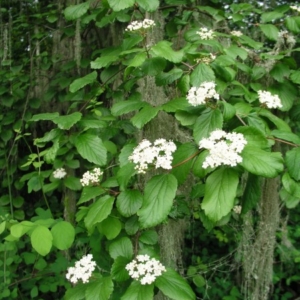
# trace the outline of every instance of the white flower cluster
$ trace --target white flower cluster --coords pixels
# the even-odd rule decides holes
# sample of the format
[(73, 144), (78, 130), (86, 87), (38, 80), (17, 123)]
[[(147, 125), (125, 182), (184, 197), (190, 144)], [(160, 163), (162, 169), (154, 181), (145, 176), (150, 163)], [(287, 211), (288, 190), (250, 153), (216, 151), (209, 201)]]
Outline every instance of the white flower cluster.
[(141, 141), (137, 147), (133, 151), (132, 155), (128, 159), (137, 165), (136, 166), (135, 169), (138, 170), (138, 173), (146, 173), (149, 164), (155, 165), (155, 168), (172, 169), (172, 165), (171, 165), (173, 158), (172, 154), (176, 150), (176, 146), (173, 141), (168, 141), (162, 138), (154, 141), (153, 146), (150, 141), (145, 139)]
[(93, 257), (91, 253), (87, 255), (82, 257), (83, 258), (75, 263), (75, 267), (72, 267), (68, 268), (68, 273), (67, 271), (66, 277), (70, 282), (76, 284), (81, 279), (83, 283), (87, 283), (93, 272), (96, 266), (96, 262), (92, 261)]
[(225, 131), (217, 129), (210, 134), (209, 138), (205, 138), (201, 140), (199, 144), (199, 148), (204, 148), (209, 150), (209, 154), (203, 163), (202, 167), (205, 169), (209, 167), (217, 167), (221, 165), (226, 165), (235, 166), (242, 161), (242, 157), (238, 154), (242, 152), (247, 142), (243, 135), (239, 133), (226, 133)]
[(233, 30), (235, 31), (231, 31), (231, 35), (239, 37), (243, 35), (244, 34), (240, 31), (239, 31)]
[(272, 95), (270, 92), (266, 91), (259, 90), (258, 93), (259, 101), (263, 104), (264, 104), (269, 108), (281, 108), (282, 106), (280, 98), (279, 99), (278, 95)]
[(216, 57), (214, 54), (210, 53), (209, 56), (208, 56), (201, 58), (196, 59), (196, 62), (199, 63), (210, 64), (214, 59), (215, 61)]
[(64, 168), (60, 168), (56, 169), (53, 173), (53, 177), (57, 179), (61, 179), (65, 177), (67, 174)]
[(297, 11), (298, 12), (300, 12), (300, 7), (298, 6), (290, 6), (290, 8)]
[(148, 29), (154, 26), (155, 26), (155, 22), (153, 20), (147, 19), (142, 20), (144, 21), (134, 21), (129, 24), (125, 30), (126, 31), (137, 31), (143, 29)]
[(238, 205), (237, 205), (233, 207), (233, 211), (237, 214), (241, 214), (242, 208), (242, 206)]
[(216, 84), (213, 82), (203, 82), (198, 89), (196, 86), (189, 89), (187, 97), (188, 102), (193, 106), (196, 106), (200, 105), (205, 104), (206, 100), (206, 99), (210, 99), (213, 98), (217, 100), (219, 99), (219, 95), (216, 91), (215, 88)]
[(99, 169), (101, 168), (95, 168), (91, 171), (88, 171), (84, 173), (82, 179), (80, 179), (82, 186), (87, 186), (91, 184), (94, 185), (99, 183), (99, 177), (104, 173)]
[(200, 30), (196, 32), (200, 37), (203, 40), (210, 40), (214, 38), (215, 36), (215, 32), (212, 30), (207, 29), (209, 28), (202, 27), (204, 28), (200, 28)]
[(136, 259), (126, 265), (126, 269), (129, 273), (130, 276), (134, 279), (140, 281), (141, 284), (144, 285), (153, 283), (158, 276), (162, 275), (162, 273), (166, 271), (166, 268), (157, 260), (153, 258), (152, 259), (147, 255), (137, 255)]

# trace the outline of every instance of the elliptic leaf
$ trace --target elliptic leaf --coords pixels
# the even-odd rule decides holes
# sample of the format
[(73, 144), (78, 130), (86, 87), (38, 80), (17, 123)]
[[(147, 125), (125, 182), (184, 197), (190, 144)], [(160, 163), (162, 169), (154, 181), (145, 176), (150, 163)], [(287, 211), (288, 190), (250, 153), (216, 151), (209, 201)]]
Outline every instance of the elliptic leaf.
[(97, 72), (95, 71), (93, 71), (93, 72), (81, 78), (79, 78), (73, 81), (70, 86), (70, 92), (73, 93), (74, 93), (85, 86), (92, 83), (96, 81), (97, 76)]
[(174, 63), (180, 63), (183, 57), (183, 52), (181, 51), (174, 51), (171, 46), (172, 45), (170, 42), (166, 41), (161, 41), (152, 47), (150, 51), (154, 57), (162, 57), (169, 61), (173, 62)]
[(143, 72), (147, 75), (154, 76), (158, 74), (163, 71), (166, 66), (166, 61), (164, 58), (158, 57), (154, 57), (146, 60), (141, 67)]
[(101, 222), (97, 227), (100, 232), (105, 235), (108, 240), (111, 240), (117, 237), (119, 234), (122, 228), (122, 223), (117, 218), (108, 216), (109, 217)]
[(173, 270), (169, 268), (168, 268), (166, 272), (165, 272), (160, 276), (157, 277), (155, 281), (155, 286), (159, 288), (163, 293), (165, 295), (170, 298), (174, 300), (193, 300), (197, 299), (193, 291), (187, 282), (177, 273)]
[(297, 182), (298, 181), (300, 180), (300, 170), (299, 166), (300, 158), (300, 148), (298, 147), (291, 150), (287, 151), (285, 160), (289, 173), (293, 179), (294, 178)]
[(65, 18), (68, 20), (74, 20), (79, 18), (85, 14), (89, 8), (89, 3), (87, 2), (82, 3), (77, 5), (74, 5), (67, 7), (64, 11)]
[(109, 253), (112, 258), (115, 259), (118, 257), (124, 257), (128, 259), (131, 259), (133, 255), (133, 246), (131, 240), (127, 237), (123, 237), (110, 244), (109, 249)]
[(275, 25), (269, 24), (260, 24), (259, 26), (262, 31), (268, 39), (275, 41), (279, 40), (278, 39), (278, 35), (279, 31)]
[(65, 250), (71, 247), (75, 237), (75, 229), (69, 222), (63, 221), (56, 223), (52, 228), (51, 231), (53, 238), (53, 245), (60, 250)]
[(79, 200), (77, 204), (81, 204), (86, 202), (106, 192), (105, 191), (103, 188), (95, 186), (90, 186), (92, 187), (86, 186), (88, 187), (84, 187)]
[(246, 187), (243, 194), (242, 199), (242, 213), (244, 214), (255, 207), (260, 199), (261, 198), (262, 184), (262, 178), (253, 174), (249, 173), (247, 179)]
[(288, 193), (297, 198), (300, 199), (300, 183), (293, 180), (288, 173), (285, 173), (282, 177), (282, 182), (283, 186)]
[(133, 111), (138, 110), (143, 107), (147, 105), (147, 103), (139, 100), (138, 99), (134, 99), (132, 100), (127, 100), (118, 102), (113, 105), (111, 109), (111, 113), (115, 116), (119, 116)]
[(191, 85), (195, 87), (199, 87), (201, 83), (205, 82), (206, 81), (215, 81), (215, 75), (212, 69), (207, 65), (203, 63), (200, 63), (194, 70), (191, 75), (190, 78)]
[(141, 193), (137, 190), (125, 190), (118, 195), (116, 203), (117, 208), (119, 212), (122, 216), (129, 217), (136, 213), (140, 208), (142, 204), (143, 200), (143, 197)]
[(111, 297), (110, 296), (113, 291), (113, 282), (111, 278), (112, 277), (103, 277), (101, 278), (97, 278), (97, 281), (89, 283), (86, 289), (85, 294), (86, 300), (96, 300), (94, 299), (101, 300), (107, 300)]
[(234, 205), (234, 200), (236, 196), (237, 187), (239, 182), (238, 173), (234, 169), (228, 168), (220, 168), (209, 175), (206, 181), (205, 190), (205, 195), (201, 206), (205, 213), (207, 217), (211, 220), (215, 222), (219, 221), (221, 218), (225, 216), (230, 212)]
[(81, 119), (82, 115), (80, 112), (75, 112), (69, 115), (59, 116), (57, 118), (53, 119), (53, 122), (58, 125), (59, 128), (64, 130), (68, 130)]
[(133, 281), (126, 291), (124, 295), (122, 296), (121, 300), (153, 300), (154, 292), (153, 290), (154, 288), (153, 284), (149, 285), (142, 285), (137, 281)]
[(86, 226), (89, 232), (90, 230), (98, 223), (102, 221), (107, 218), (111, 211), (113, 206), (114, 200), (114, 198), (107, 195), (98, 199), (89, 207), (89, 211), (87, 215), (84, 220)]
[(131, 121), (134, 126), (140, 129), (147, 123), (152, 120), (156, 116), (160, 109), (161, 108), (156, 107), (153, 107), (149, 105), (150, 106), (146, 106), (133, 117), (130, 119)]
[(84, 158), (88, 160), (88, 161), (100, 166), (105, 164), (106, 162), (107, 155), (107, 151), (101, 139), (95, 135), (90, 134), (86, 133), (87, 134), (81, 134), (77, 137), (75, 141), (75, 145), (79, 154)]
[(208, 137), (211, 132), (217, 129), (222, 129), (223, 123), (223, 117), (221, 111), (218, 109), (206, 109), (197, 119), (194, 125), (194, 130), (193, 135), (196, 142), (198, 144), (201, 139), (206, 138)]
[(259, 148), (246, 145), (241, 154), (243, 159), (241, 165), (249, 172), (253, 174), (265, 177), (272, 178), (277, 176), (279, 172), (283, 171), (283, 160), (280, 152), (268, 152), (263, 150)]
[(139, 220), (142, 227), (143, 228), (153, 227), (161, 222), (166, 219), (172, 207), (173, 201), (175, 197), (177, 189), (177, 181), (175, 177), (171, 174), (165, 174), (163, 175), (158, 175), (151, 178), (147, 183), (145, 187), (144, 200), (142, 207), (138, 212)]
[(116, 258), (112, 266), (111, 273), (113, 277), (114, 280), (119, 281), (124, 281), (130, 278), (128, 271), (125, 268), (128, 263), (130, 263), (130, 260), (127, 258), (120, 256)]
[(259, 129), (256, 128), (251, 126), (242, 126), (240, 127), (239, 127), (234, 130), (235, 132), (243, 134), (243, 135), (247, 141), (247, 145), (249, 146), (253, 146), (258, 148), (265, 149), (269, 147), (268, 142), (268, 141), (266, 138)]
[(31, 119), (29, 120), (32, 121), (36, 121), (34, 122), (41, 120), (52, 120), (58, 117), (59, 115), (59, 113), (55, 112), (53, 113), (45, 113), (33, 115)]
[(157, 244), (158, 240), (158, 235), (156, 231), (154, 230), (149, 230), (142, 232), (139, 238), (139, 239), (142, 243), (150, 245), (154, 245)]
[(51, 233), (47, 227), (40, 225), (38, 225), (33, 231), (31, 234), (31, 242), (32, 246), (39, 254), (43, 256), (47, 255), (50, 251), (51, 250), (53, 237)]
[(111, 8), (115, 11), (119, 11), (130, 7), (134, 5), (135, 1), (136, 0), (107, 0), (107, 1)]
[(146, 0), (136, 0), (137, 4), (146, 11), (154, 12), (159, 6), (159, 0), (150, 0), (152, 1)]

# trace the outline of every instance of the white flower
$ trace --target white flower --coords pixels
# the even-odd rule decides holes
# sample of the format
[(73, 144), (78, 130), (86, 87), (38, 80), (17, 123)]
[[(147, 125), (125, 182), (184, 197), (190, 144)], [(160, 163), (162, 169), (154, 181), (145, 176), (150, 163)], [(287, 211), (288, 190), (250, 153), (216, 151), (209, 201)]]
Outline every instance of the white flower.
[(139, 173), (145, 173), (151, 163), (155, 168), (172, 169), (172, 165), (171, 165), (173, 158), (172, 154), (176, 149), (176, 145), (172, 141), (168, 141), (164, 139), (159, 139), (155, 140), (153, 144), (148, 140), (144, 139), (140, 143), (133, 151), (132, 155), (128, 159), (137, 165), (135, 168)]
[(53, 177), (57, 179), (61, 179), (65, 177), (67, 174), (64, 168), (60, 168), (56, 169), (53, 173)]
[(134, 279), (138, 281), (143, 285), (149, 284), (153, 283), (156, 279), (156, 277), (161, 276), (164, 271), (165, 273), (166, 269), (158, 260), (157, 260), (153, 258), (152, 259), (147, 255), (137, 255), (136, 259), (126, 265), (125, 269), (128, 271), (130, 276)]
[(272, 95), (270, 92), (266, 91), (259, 90), (258, 93), (259, 101), (263, 104), (264, 104), (269, 108), (281, 108), (282, 106), (280, 98), (279, 99), (278, 95)]
[(99, 177), (104, 173), (99, 169), (101, 168), (95, 168), (91, 171), (88, 171), (84, 173), (82, 179), (80, 179), (82, 186), (87, 186), (91, 184), (94, 185), (98, 184), (100, 181)]
[(297, 11), (298, 12), (300, 12), (300, 7), (298, 6), (290, 6), (290, 8)]
[(213, 30), (209, 30), (208, 28), (202, 27), (204, 28), (200, 28), (200, 30), (196, 32), (200, 37), (201, 39), (206, 40), (210, 40), (214, 38), (215, 36), (215, 34)]
[(239, 31), (233, 30), (235, 31), (231, 31), (231, 35), (239, 37), (243, 35), (244, 34), (240, 31)]
[(189, 91), (187, 97), (188, 102), (193, 106), (197, 106), (200, 105), (205, 104), (206, 100), (206, 99), (210, 99), (213, 98), (217, 100), (219, 99), (219, 95), (216, 91), (215, 88), (216, 84), (213, 82), (203, 82), (200, 86), (199, 88), (195, 87), (192, 87)]
[(217, 129), (211, 133), (209, 138), (205, 138), (201, 140), (199, 144), (199, 148), (204, 148), (209, 150), (209, 154), (203, 163), (202, 167), (205, 169), (209, 167), (216, 167), (222, 165), (236, 166), (237, 164), (242, 162), (242, 157), (238, 154), (242, 152), (247, 142), (243, 135), (239, 133), (226, 133), (225, 131)]
[(148, 29), (154, 26), (155, 26), (155, 22), (153, 20), (147, 19), (142, 20), (144, 21), (134, 21), (129, 24), (125, 30), (126, 31), (137, 31), (143, 29)]
[(237, 214), (241, 214), (242, 208), (242, 206), (238, 205), (237, 205), (233, 207), (233, 211)]
[(68, 268), (68, 273), (67, 271), (66, 277), (70, 282), (76, 284), (81, 279), (83, 283), (87, 283), (93, 272), (96, 266), (96, 263), (92, 260), (93, 258), (92, 254), (88, 254), (88, 255), (81, 257), (83, 258), (75, 263), (75, 267), (72, 267)]

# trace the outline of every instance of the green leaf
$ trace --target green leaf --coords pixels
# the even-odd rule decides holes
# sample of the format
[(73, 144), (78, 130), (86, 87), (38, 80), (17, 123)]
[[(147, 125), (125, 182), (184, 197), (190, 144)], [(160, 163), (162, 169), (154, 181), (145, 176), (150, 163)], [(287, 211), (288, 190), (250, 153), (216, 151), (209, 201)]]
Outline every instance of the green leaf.
[(118, 60), (118, 56), (114, 55), (106, 55), (101, 57), (100, 57), (96, 59), (97, 60), (91, 62), (91, 68), (94, 69), (100, 69), (108, 66), (112, 63)]
[(114, 198), (110, 196), (106, 195), (98, 199), (91, 205), (90, 204), (89, 210), (84, 220), (85, 224), (86, 228), (87, 226), (88, 231), (91, 231), (93, 227), (99, 223), (107, 218), (111, 211), (113, 206), (114, 200)]
[(134, 58), (130, 60), (129, 65), (128, 63), (128, 67), (138, 67), (142, 65), (147, 58), (147, 56), (145, 52), (141, 52), (134, 56)]
[(246, 145), (241, 154), (243, 160), (241, 164), (247, 171), (253, 174), (265, 177), (272, 178), (277, 176), (283, 169), (283, 160), (280, 152), (268, 152), (258, 148)]
[(193, 165), (193, 172), (195, 175), (196, 176), (200, 178), (203, 178), (212, 171), (213, 171), (214, 168), (209, 167), (205, 169), (202, 167), (205, 160), (209, 153), (208, 150), (203, 150), (198, 156)]
[(274, 123), (276, 127), (280, 130), (288, 132), (291, 132), (291, 128), (289, 126), (285, 121), (278, 117), (273, 114), (273, 113), (266, 109), (259, 109), (258, 114), (267, 118), (273, 123)]
[(177, 68), (173, 68), (173, 69), (166, 73), (163, 72), (157, 75), (155, 79), (155, 83), (159, 86), (162, 86), (167, 85), (172, 83), (176, 80), (180, 78), (182, 76), (183, 72), (181, 69)]
[(215, 75), (212, 69), (207, 65), (203, 63), (200, 63), (193, 71), (190, 77), (190, 81), (192, 86), (199, 87), (201, 84), (202, 83), (206, 81), (215, 81)]
[(183, 52), (181, 51), (174, 51), (171, 46), (173, 44), (167, 41), (160, 41), (150, 49), (150, 53), (155, 57), (162, 57), (169, 61), (173, 62), (174, 63), (178, 63), (182, 61), (183, 56)]
[(80, 89), (87, 85), (95, 82), (97, 78), (97, 73), (98, 72), (94, 71), (93, 72), (81, 78), (79, 78), (73, 81), (70, 86), (70, 92), (73, 93), (74, 93)]
[(263, 47), (263, 43), (259, 42), (257, 42), (249, 37), (245, 35), (241, 35), (243, 36), (239, 37), (239, 41), (243, 44), (250, 46), (250, 47), (255, 49), (258, 50), (262, 48)]
[(132, 100), (128, 100), (122, 101), (115, 103), (111, 109), (111, 113), (115, 116), (118, 116), (126, 114), (133, 111), (138, 110), (143, 107), (148, 105), (146, 104), (148, 103), (138, 100), (139, 99), (134, 99)]
[(10, 231), (11, 235), (17, 238), (19, 238), (21, 237), (31, 229), (34, 225), (34, 223), (27, 221), (23, 221), (20, 223), (15, 224), (10, 227)]
[(134, 163), (127, 163), (120, 168), (117, 173), (117, 180), (120, 186), (120, 190), (124, 190), (129, 182), (131, 178), (136, 172)]
[(202, 112), (202, 114), (197, 119), (194, 125), (193, 135), (196, 142), (198, 144), (201, 139), (206, 138), (208, 137), (211, 132), (217, 129), (222, 129), (223, 123), (223, 117), (221, 111), (218, 109), (211, 109), (209, 108)]
[(108, 240), (111, 240), (116, 238), (119, 234), (122, 228), (122, 223), (115, 217), (110, 217), (109, 215), (109, 217), (100, 223), (97, 227), (100, 232), (105, 235)]
[(262, 31), (268, 39), (275, 41), (279, 40), (278, 39), (278, 35), (279, 31), (275, 25), (269, 24), (260, 24), (259, 26)]
[(165, 220), (172, 207), (173, 201), (175, 197), (177, 189), (177, 180), (173, 175), (169, 174), (165, 174), (163, 175), (158, 175), (151, 178), (147, 183), (145, 187), (144, 197), (144, 201), (142, 206), (138, 213), (140, 223), (142, 228), (152, 227), (156, 225)]
[(84, 158), (88, 160), (88, 161), (101, 166), (106, 164), (107, 155), (107, 151), (101, 139), (95, 135), (94, 135), (86, 133), (85, 134), (81, 134), (76, 138), (75, 143), (75, 147), (76, 147), (79, 154)]
[(146, 230), (148, 231), (143, 231), (139, 238), (139, 241), (145, 244), (149, 245), (153, 245), (157, 244), (158, 240), (158, 235), (156, 231), (154, 230)]
[(134, 5), (135, 1), (136, 0), (107, 0), (107, 1), (111, 8), (115, 11), (119, 11), (130, 7)]
[(74, 20), (79, 18), (85, 14), (88, 11), (89, 7), (89, 3), (87, 2), (82, 3), (77, 5), (73, 5), (68, 7), (64, 10), (64, 15), (67, 20)]
[(243, 134), (243, 135), (247, 141), (247, 146), (253, 146), (258, 148), (265, 149), (269, 147), (268, 141), (262, 132), (258, 129), (254, 127), (250, 126), (240, 126), (242, 127), (238, 127), (234, 130), (235, 132)]
[(148, 11), (152, 12), (156, 11), (159, 6), (159, 0), (150, 0), (152, 1), (146, 0), (136, 0), (137, 4), (146, 11)]
[(274, 130), (270, 133), (275, 137), (284, 140), (300, 145), (300, 137), (297, 135), (291, 132), (287, 132), (282, 130)]
[(262, 178), (253, 174), (249, 173), (247, 177), (247, 180), (246, 187), (243, 193), (242, 200), (242, 213), (244, 214), (255, 207), (259, 201), (261, 197), (262, 185)]
[(113, 264), (112, 267), (111, 272), (113, 279), (120, 282), (121, 281), (125, 281), (129, 279), (130, 277), (128, 272), (125, 268), (128, 263), (130, 263), (130, 260), (124, 257), (120, 256), (115, 259)]
[(290, 77), (290, 78), (292, 81), (293, 82), (297, 84), (300, 84), (300, 71), (292, 71)]
[(282, 182), (283, 186), (288, 193), (292, 195), (292, 196), (297, 198), (300, 199), (300, 183), (293, 180), (288, 173), (285, 173), (282, 177)]
[(71, 114), (63, 116), (59, 116), (56, 118), (52, 120), (55, 124), (57, 124), (59, 128), (64, 130), (68, 130), (74, 125), (81, 119), (82, 115), (80, 112), (75, 112)]
[(186, 98), (175, 98), (162, 105), (162, 109), (167, 112), (175, 112), (178, 110), (185, 110), (189, 108), (190, 106)]
[(120, 193), (117, 198), (116, 205), (118, 210), (122, 216), (129, 217), (136, 213), (140, 208), (142, 204), (143, 200), (143, 197), (141, 193), (137, 190), (127, 190)]
[(300, 32), (300, 17), (287, 17), (285, 20), (285, 25), (289, 31), (290, 30), (292, 33), (296, 33), (296, 34)]
[(153, 300), (154, 292), (153, 290), (154, 288), (153, 284), (149, 285), (142, 285), (137, 281), (133, 281), (129, 287), (127, 289), (125, 293), (122, 297), (121, 300)]
[(43, 256), (47, 255), (50, 251), (51, 250), (53, 237), (51, 233), (47, 227), (40, 225), (38, 225), (32, 232), (30, 237), (32, 246), (39, 254)]
[(82, 189), (82, 186), (80, 182), (80, 179), (76, 177), (72, 176), (69, 176), (63, 179), (63, 181), (64, 185), (71, 190), (76, 191), (78, 191)]
[(207, 217), (211, 220), (215, 222), (219, 221), (221, 218), (225, 216), (230, 212), (234, 205), (234, 200), (236, 196), (236, 193), (239, 180), (238, 173), (234, 169), (230, 168), (220, 168), (209, 175), (206, 181), (205, 190), (205, 195), (201, 206), (205, 213)]
[(115, 259), (118, 257), (124, 257), (130, 260), (131, 258), (132, 260), (133, 252), (133, 246), (131, 240), (127, 237), (123, 237), (119, 239), (110, 244), (109, 249), (109, 253), (112, 258)]
[(69, 248), (70, 248), (73, 243), (75, 236), (75, 230), (73, 226), (68, 222), (64, 221), (61, 221), (57, 223), (52, 227), (51, 231), (53, 238), (53, 245), (60, 250), (65, 250)]
[(270, 74), (273, 78), (279, 82), (284, 82), (285, 78), (288, 78), (290, 73), (290, 69), (288, 65), (283, 63), (277, 63), (274, 67), (270, 72)]
[(296, 148), (295, 148), (286, 152), (286, 157), (285, 159), (287, 168), (291, 177), (298, 181), (300, 180), (300, 170), (299, 166), (300, 156), (300, 148), (298, 147)]
[(87, 287), (85, 293), (86, 300), (96, 300), (94, 299), (101, 300), (106, 300), (110, 299), (110, 295), (112, 294), (113, 290), (113, 282), (111, 278), (112, 277), (101, 277), (103, 278), (99, 278), (94, 282), (90, 282)]
[(172, 165), (173, 165), (172, 173), (177, 179), (179, 184), (182, 184), (186, 179), (189, 173), (193, 163), (193, 159), (190, 157), (193, 157), (199, 150), (195, 145), (194, 143), (187, 143), (180, 145), (176, 151), (173, 156), (173, 161)]
[(234, 106), (224, 101), (222, 101), (223, 107), (223, 117), (225, 121), (227, 121), (231, 119), (235, 116), (236, 112), (236, 110)]
[(138, 128), (140, 129), (147, 123), (152, 120), (156, 116), (160, 109), (159, 107), (153, 107), (149, 105), (147, 105), (138, 112), (135, 116), (130, 119), (133, 125)]
[(279, 193), (280, 197), (285, 204), (288, 209), (292, 209), (296, 207), (299, 203), (300, 199), (292, 195), (287, 191), (283, 188), (282, 188)]
[(298, 91), (292, 83), (286, 80), (285, 81), (281, 83), (277, 83), (270, 91), (274, 94), (278, 94), (279, 97), (281, 101), (283, 107), (279, 109), (282, 111), (287, 111), (291, 109), (296, 99), (297, 99)]
[(79, 284), (67, 290), (64, 299), (67, 300), (81, 300), (85, 299), (85, 291), (87, 287), (87, 285), (85, 284)]
[(159, 288), (163, 293), (165, 295), (170, 298), (174, 300), (193, 300), (197, 299), (193, 291), (187, 282), (177, 273), (173, 270), (167, 267), (167, 271), (162, 274), (162, 275), (157, 277), (155, 281), (155, 286)]
[(271, 11), (273, 12), (268, 12), (261, 14), (261, 21), (264, 23), (270, 22), (275, 20), (278, 19), (282, 18), (284, 16), (281, 12), (275, 11)]
[(86, 186), (88, 187), (84, 187), (80, 198), (77, 204), (81, 204), (86, 202), (106, 192), (105, 191), (103, 188), (95, 186), (90, 186), (92, 187)]
[(245, 60), (248, 56), (248, 52), (242, 48), (235, 45), (232, 45), (228, 48), (223, 49), (225, 50), (226, 54), (234, 59), (238, 58), (236, 57), (238, 56), (243, 60)]
[(166, 61), (164, 58), (158, 57), (154, 57), (146, 60), (141, 67), (143, 72), (147, 75), (154, 76), (158, 74), (164, 70), (166, 66)]
[(42, 120), (51, 120), (51, 121), (57, 118), (58, 116), (59, 118), (59, 113), (55, 112), (53, 113), (45, 113), (33, 115), (31, 119), (30, 120), (30, 121), (34, 121), (34, 122)]

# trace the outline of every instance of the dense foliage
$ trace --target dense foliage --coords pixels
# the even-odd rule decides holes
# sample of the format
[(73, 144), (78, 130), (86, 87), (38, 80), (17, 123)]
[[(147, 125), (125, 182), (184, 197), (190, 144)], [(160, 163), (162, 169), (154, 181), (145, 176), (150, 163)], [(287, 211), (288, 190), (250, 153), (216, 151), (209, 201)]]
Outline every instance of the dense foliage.
[[(176, 300), (211, 299), (233, 300), (250, 298), (256, 291), (255, 280), (263, 282), (266, 289), (260, 299), (292, 299), (300, 295), (298, 205), (300, 198), (300, 182), (299, 90), (300, 78), (297, 35), (300, 31), (300, 7), (285, 5), (264, 8), (257, 4), (210, 1), (203, 5), (194, 0), (138, 0), (68, 1), (44, 1), (24, 0), (1, 3), (0, 80), (0, 164), (1, 168), (0, 231), (2, 242), (0, 246), (0, 299), (64, 299), (68, 300), (95, 299), (150, 300), (159, 293)], [(159, 251), (164, 241), (160, 237), (160, 230), (168, 224), (183, 224), (184, 240), (181, 259), (170, 264)], [(75, 261), (83, 260), (90, 278), (73, 276)], [(254, 263), (251, 273), (246, 253), (263, 260), (264, 276)], [(145, 273), (135, 274), (140, 265), (147, 265)], [(148, 270), (149, 264), (158, 270), (155, 276)], [(246, 246), (262, 250), (251, 254)]]

